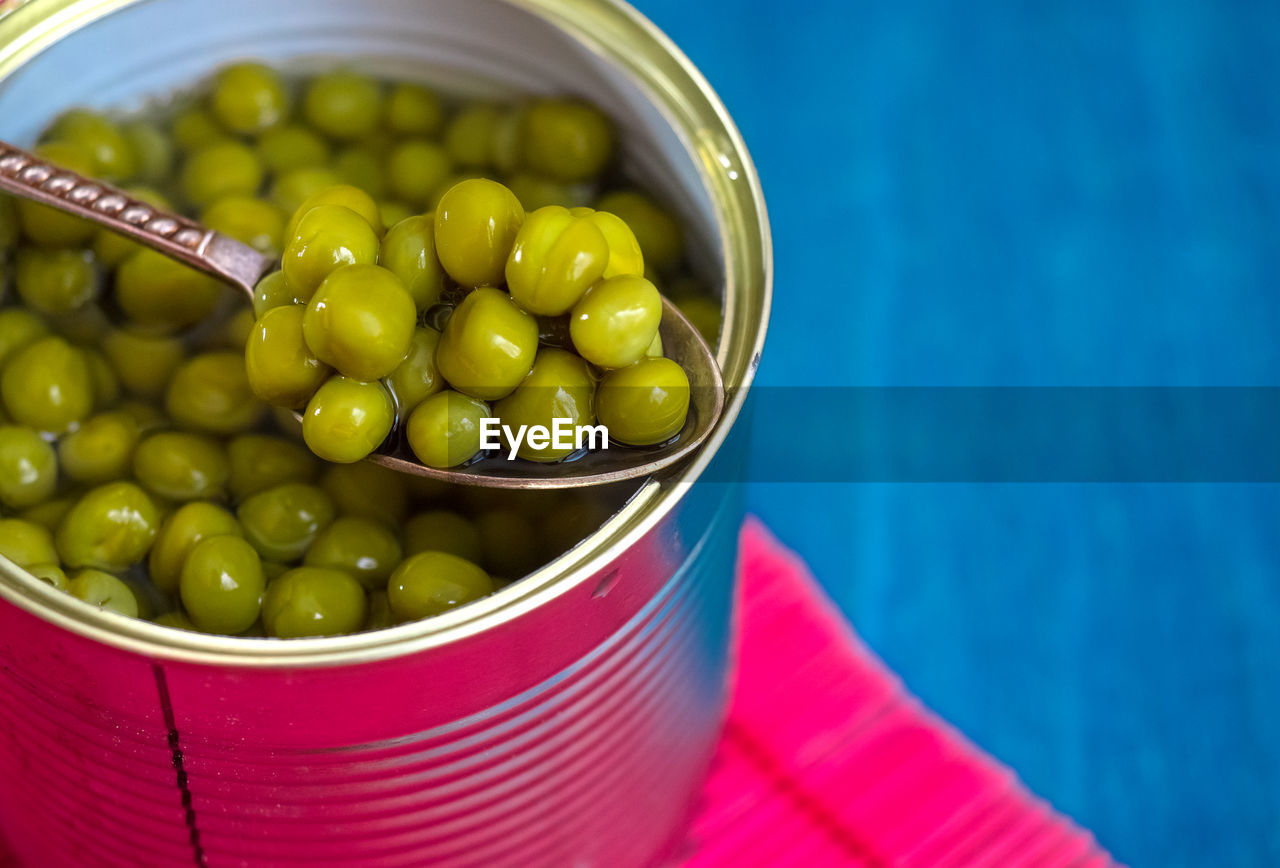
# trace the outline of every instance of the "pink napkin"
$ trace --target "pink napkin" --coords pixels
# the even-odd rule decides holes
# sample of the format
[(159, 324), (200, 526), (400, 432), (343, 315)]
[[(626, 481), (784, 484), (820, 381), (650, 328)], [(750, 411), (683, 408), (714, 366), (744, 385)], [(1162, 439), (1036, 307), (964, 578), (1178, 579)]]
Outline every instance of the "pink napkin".
[(795, 555), (781, 546), (756, 519), (743, 528), (740, 546), (740, 608), (736, 682), (727, 727), (687, 845), (684, 868), (723, 866), (981, 866), (1063, 868), (1099, 868), (1116, 864), (1093, 838), (1023, 788), (1011, 772), (977, 749), (903, 690), (901, 683), (861, 643)]

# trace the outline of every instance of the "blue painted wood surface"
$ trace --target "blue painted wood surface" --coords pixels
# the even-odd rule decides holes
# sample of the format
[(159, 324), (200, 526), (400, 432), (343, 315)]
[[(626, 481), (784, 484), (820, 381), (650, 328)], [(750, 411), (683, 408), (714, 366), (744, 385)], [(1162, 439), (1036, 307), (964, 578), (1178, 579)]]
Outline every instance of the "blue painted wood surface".
[[(738, 120), (761, 170), (774, 222), (777, 257), (776, 313), (760, 382), (771, 385), (1278, 385), (1280, 374), (1280, 4), (1202, 0), (1051, 0), (1039, 3), (927, 0), (817, 0), (784, 4), (754, 0), (639, 0), (638, 6), (676, 39), (713, 82)], [(754, 485), (751, 505), (805, 558), (862, 634), (919, 695), (1133, 865), (1159, 866), (1276, 865), (1280, 860), (1280, 492), (1270, 485), (802, 485)], [(814, 339), (843, 322), (838, 353), (813, 354)], [(756, 443), (755, 461), (785, 457), (785, 444)]]

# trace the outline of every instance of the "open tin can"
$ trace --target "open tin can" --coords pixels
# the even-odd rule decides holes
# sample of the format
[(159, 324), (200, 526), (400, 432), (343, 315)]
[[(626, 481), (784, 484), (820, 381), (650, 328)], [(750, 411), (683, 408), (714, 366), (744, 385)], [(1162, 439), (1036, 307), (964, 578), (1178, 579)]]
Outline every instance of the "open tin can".
[(248, 56), (305, 67), (347, 62), (369, 71), (465, 90), (479, 81), (524, 92), (569, 92), (599, 104), (618, 121), (625, 168), (681, 211), (707, 271), (725, 291), (718, 356), (729, 392), (725, 415), (701, 453), (669, 475), (645, 482), (603, 526), (564, 555), (491, 597), (433, 619), (351, 637), (287, 641), (227, 638), (182, 632), (99, 612), (51, 588), (0, 558), (0, 839), (28, 866), (337, 865), (631, 866), (660, 863), (677, 855), (683, 826), (716, 743), (724, 709), (736, 538), (742, 512), (742, 487), (708, 465), (741, 460), (742, 408), (759, 358), (768, 316), (772, 262), (766, 216), (756, 174), (733, 123), (705, 81), (665, 37), (627, 5), (609, 0), (33, 0), (0, 18), (0, 138), (28, 145), (55, 114), (73, 106), (129, 106), (191, 84), (224, 62)]

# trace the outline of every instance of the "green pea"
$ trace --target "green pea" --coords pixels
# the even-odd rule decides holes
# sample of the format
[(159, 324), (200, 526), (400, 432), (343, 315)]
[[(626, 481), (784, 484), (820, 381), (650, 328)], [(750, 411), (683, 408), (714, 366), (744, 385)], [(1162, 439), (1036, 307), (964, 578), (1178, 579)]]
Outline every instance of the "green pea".
[(206, 206), (224, 197), (232, 195), (254, 195), (263, 183), (265, 170), (256, 153), (245, 144), (234, 141), (217, 141), (193, 152), (184, 163), (179, 180), (182, 193), (188, 201), (198, 206)]
[(236, 352), (222, 351), (201, 354), (186, 361), (176, 370), (167, 389), (166, 409), (177, 423), (191, 429), (225, 435), (241, 433), (258, 425), (265, 414), (265, 406), (255, 399), (247, 376), (244, 354)]
[(409, 353), (403, 362), (385, 379), (395, 398), (399, 417), (405, 417), (424, 400), (444, 388), (444, 382), (437, 369), (435, 359), (440, 333), (434, 329), (423, 327), (415, 330)]
[(81, 148), (91, 156), (92, 166), (91, 175), (108, 180), (121, 181), (129, 180), (136, 172), (137, 164), (134, 151), (123, 131), (116, 123), (98, 113), (83, 109), (74, 109), (63, 114), (53, 125), (48, 134), (48, 139), (69, 142)]
[(577, 215), (582, 215), (596, 226), (604, 236), (610, 248), (609, 262), (603, 274), (606, 279), (621, 276), (645, 276), (645, 268), (643, 254), (639, 244), (631, 230), (623, 220), (615, 215), (604, 211), (595, 211), (585, 208), (576, 208), (571, 211)]
[(38, 430), (58, 434), (63, 433), (87, 417), (93, 408), (93, 384), (88, 364), (83, 353), (62, 338), (46, 336), (16, 352), (0, 373), (0, 390), (6, 411), (14, 421)]
[(530, 373), (512, 394), (498, 402), (493, 409), (504, 425), (516, 430), (523, 426), (541, 426), (554, 436), (543, 445), (535, 446), (527, 435), (520, 443), (517, 454), (522, 458), (542, 462), (558, 461), (577, 450), (576, 440), (571, 429), (560, 438), (556, 420), (566, 420), (571, 427), (592, 425), (595, 421), (594, 399), (595, 381), (585, 361), (567, 351), (544, 347), (539, 353)]
[(388, 600), (393, 614), (399, 621), (410, 621), (441, 614), (447, 611), (490, 594), (495, 590), (492, 580), (479, 566), (445, 552), (427, 551), (413, 556), (402, 563), (391, 576), (387, 588)]
[(410, 139), (397, 145), (389, 154), (388, 175), (391, 191), (402, 200), (422, 206), (427, 206), (433, 193), (439, 185), (450, 173), (452, 166), (448, 154), (439, 144), (423, 139)]
[(506, 280), (513, 299), (526, 310), (539, 315), (558, 316), (568, 312), (603, 275), (610, 259), (610, 247), (603, 234), (587, 216), (575, 216), (564, 206), (549, 206), (530, 213), (519, 231), (505, 269)]
[(716, 346), (721, 325), (722, 312), (718, 302), (704, 296), (686, 296), (674, 300), (676, 305), (684, 316), (691, 322), (711, 347)]
[(523, 145), (521, 138), (523, 127), (523, 109), (508, 109), (503, 111), (494, 130), (494, 136), (492, 148), (492, 165), (496, 170), (509, 176), (522, 168), (524, 162)]
[(126, 329), (112, 329), (102, 338), (101, 349), (126, 389), (143, 397), (154, 398), (163, 394), (171, 376), (186, 355), (181, 343), (173, 338), (142, 333)]
[(288, 112), (288, 100), (284, 85), (278, 74), (262, 64), (246, 62), (229, 66), (220, 71), (215, 79), (210, 102), (212, 113), (224, 127), (236, 133), (248, 135), (255, 134), (279, 124)]
[[(270, 197), (286, 214), (294, 214), (308, 198), (327, 188), (340, 183), (337, 173), (325, 166), (305, 166), (279, 173), (270, 190)], [(286, 243), (292, 234), (286, 231), (285, 237)]]
[[(96, 224), (27, 199), (17, 199), (16, 204), (19, 223), (25, 237), (34, 243), (43, 246), (70, 247), (86, 244), (97, 231)], [(95, 166), (92, 155), (80, 146), (66, 142), (51, 142), (38, 146), (35, 150), (36, 155), (70, 171), (86, 176), (93, 176)]]
[(205, 147), (212, 143), (229, 140), (229, 134), (220, 124), (211, 112), (199, 106), (189, 106), (175, 115), (170, 127), (170, 133), (178, 149), (188, 153)]
[(643, 253), (644, 259), (660, 271), (669, 271), (678, 267), (684, 255), (684, 238), (680, 224), (646, 195), (633, 191), (617, 191), (604, 195), (596, 205), (602, 211), (615, 214), (627, 224), (634, 234)]
[(451, 175), (443, 181), (433, 193), (429, 203), (429, 211), (433, 213), (437, 210), (444, 195), (454, 187), (466, 180), (494, 180), (489, 175), (477, 170), (465, 170)]
[(367, 616), (368, 601), (364, 590), (357, 580), (341, 570), (306, 566), (291, 570), (273, 581), (267, 589), (262, 608), (263, 623), (270, 635), (279, 638), (301, 638), (350, 634), (360, 630)]
[(152, 250), (143, 249), (125, 259), (116, 272), (115, 297), (120, 308), (130, 320), (146, 329), (158, 331), (177, 331), (194, 325), (211, 316), (226, 289), (217, 280)]
[(68, 582), (68, 591), (72, 596), (100, 609), (133, 618), (139, 616), (139, 601), (131, 588), (124, 582), (109, 573), (94, 569), (84, 569)]
[(175, 144), (163, 131), (153, 124), (145, 121), (132, 121), (122, 127), (123, 134), (133, 152), (136, 159), (136, 177), (142, 182), (152, 184), (163, 182), (169, 178), (173, 168), (175, 159)]
[(180, 611), (175, 611), (160, 615), (154, 619), (154, 623), (160, 626), (191, 632), (197, 632), (196, 626), (186, 614)]
[(68, 592), (71, 587), (67, 576), (60, 566), (46, 563), (28, 566), (27, 570), (32, 576), (60, 591)]
[(475, 523), (457, 512), (442, 509), (423, 512), (412, 516), (403, 526), (403, 547), (405, 556), (411, 556), (427, 551), (437, 551), (449, 553), (473, 563), (479, 563), (484, 552), (480, 532)]
[(238, 536), (222, 535), (203, 539), (192, 548), (182, 567), (179, 584), (179, 590), (184, 609), (196, 627), (208, 632), (234, 635), (245, 631), (258, 620), (266, 587), (266, 581), (260, 556), (250, 544)]
[(613, 153), (613, 133), (611, 124), (596, 108), (580, 102), (560, 99), (541, 99), (528, 106), (522, 117), (521, 141), (523, 162), (532, 170), (552, 179), (570, 183), (594, 178), (604, 169)]
[(46, 500), (21, 510), (17, 516), (23, 520), (40, 525), (52, 531), (56, 531), (62, 520), (79, 499), (79, 493), (72, 493), (65, 496)]
[(87, 485), (97, 485), (126, 478), (130, 473), (134, 451), (140, 438), (140, 426), (128, 412), (112, 411), (91, 417), (77, 430), (64, 437), (58, 444), (58, 454), (63, 472), (73, 481)]
[(496, 107), (482, 104), (469, 106), (458, 112), (445, 129), (444, 142), (450, 157), (461, 166), (484, 167), (492, 165), (493, 141), (500, 114)]
[(203, 342), (203, 346), (212, 349), (228, 349), (243, 353), (250, 337), (257, 319), (252, 309), (247, 307), (243, 307), (236, 310), (230, 317), (226, 318), (221, 326)]
[(521, 202), (526, 211), (532, 211), (546, 206), (559, 205), (569, 207), (586, 205), (589, 200), (588, 185), (566, 185), (559, 182), (526, 172), (521, 172), (506, 178), (506, 184)]
[(442, 196), (435, 213), (435, 237), (436, 250), (444, 270), (460, 284), (470, 287), (500, 285), (504, 279), (506, 263), (525, 215), (523, 208), (510, 190), (495, 182), (482, 179), (470, 179), (457, 184)]
[(304, 558), (305, 566), (341, 569), (353, 576), (368, 590), (376, 590), (385, 587), (387, 580), (402, 558), (401, 545), (389, 528), (380, 522), (356, 517), (341, 517), (319, 534)]
[(315, 478), (318, 462), (309, 452), (291, 441), (276, 436), (253, 434), (246, 434), (233, 438), (227, 446), (230, 463), (229, 489), (233, 499), (239, 501), (260, 491), (287, 483), (309, 483)]
[(386, 104), (386, 126), (393, 133), (404, 136), (430, 136), (439, 131), (444, 119), (444, 109), (440, 99), (432, 90), (420, 85), (403, 83), (394, 86), (389, 93)]
[(391, 612), (389, 602), (385, 591), (376, 590), (370, 592), (368, 596), (368, 613), (363, 628), (366, 632), (386, 629), (395, 626), (394, 616)]
[(444, 143), (450, 158), (461, 166), (483, 168), (493, 167), (507, 171), (514, 169), (518, 158), (518, 125), (519, 115), (491, 105), (477, 104), (465, 108), (456, 115), (445, 130)]
[[(99, 264), (108, 268), (116, 268), (126, 259), (144, 249), (141, 245), (125, 236), (104, 228), (96, 232), (93, 242), (93, 253)], [(132, 197), (162, 210), (173, 210), (171, 204), (163, 195), (152, 189), (143, 187), (130, 187), (125, 190)]]
[(303, 333), (307, 344), (317, 357), (348, 377), (363, 380), (375, 380), (391, 373), (408, 355), (417, 320), (417, 313), (413, 300), (399, 279), (388, 269), (372, 265), (352, 265), (335, 270), (325, 279), (308, 304), (303, 322)]
[(242, 242), (264, 253), (281, 251), (285, 217), (279, 208), (272, 202), (249, 195), (233, 194), (219, 199), (205, 209), (201, 216), (201, 221), (205, 226)]
[(61, 314), (76, 310), (89, 303), (98, 293), (98, 279), (94, 266), (92, 253), (79, 249), (56, 249), (24, 248), (17, 253), (15, 275), (15, 285), (19, 295), (27, 307), (45, 314)]
[(380, 85), (371, 78), (347, 70), (339, 70), (316, 77), (307, 88), (304, 101), (304, 113), (310, 124), (331, 138), (341, 140), (357, 139), (372, 133), (378, 125), (382, 114), (382, 97)]
[(49, 328), (43, 320), (26, 310), (19, 308), (0, 309), (0, 369), (20, 350), (49, 334)]
[(411, 216), (393, 225), (383, 238), (379, 258), (379, 265), (393, 272), (401, 281), (409, 293), (419, 311), (425, 310), (439, 301), (443, 286), (444, 273), (437, 258), (434, 236), (434, 214)]
[(138, 425), (140, 432), (147, 433), (166, 428), (171, 425), (171, 421), (159, 408), (143, 401), (130, 399), (120, 402), (116, 409), (129, 415)]
[(481, 562), (493, 575), (518, 578), (537, 568), (543, 560), (538, 531), (530, 518), (518, 510), (507, 508), (487, 509), (476, 517), (475, 523), (481, 535), (485, 554)]
[[(40, 564), (57, 564), (58, 558), (52, 535), (49, 529), (33, 522), (11, 519), (0, 519), (0, 554), (19, 567), (26, 568)], [(400, 550), (398, 541), (395, 550)], [(387, 575), (391, 574), (388, 568)]]
[(224, 493), (230, 471), (227, 453), (220, 442), (204, 435), (181, 432), (159, 432), (146, 437), (136, 447), (133, 462), (134, 475), (147, 490), (160, 497), (181, 502), (219, 497)]
[(249, 384), (254, 394), (260, 399), (274, 405), (291, 408), (304, 406), (329, 377), (332, 369), (313, 354), (302, 337), (305, 309), (300, 304), (271, 308), (258, 319), (246, 347), (244, 362)]
[(292, 438), (300, 444), (305, 445), (303, 440), (301, 414), (293, 410), (281, 407), (273, 407), (271, 412), (274, 420), (276, 430), (280, 433)]
[(262, 278), (255, 288), (253, 304), (253, 311), (256, 317), (260, 318), (269, 310), (278, 307), (293, 305), (305, 305), (305, 300), (299, 298), (287, 282), (282, 271), (275, 271)]
[(320, 484), (334, 501), (342, 515), (368, 518), (393, 527), (399, 526), (407, 513), (409, 496), (405, 476), (395, 471), (367, 462), (351, 464), (338, 464), (327, 467)]
[(368, 382), (338, 375), (330, 378), (312, 397), (303, 415), (303, 436), (308, 447), (323, 460), (338, 463), (350, 463), (362, 460), (377, 449), (390, 433), (395, 421), (395, 406), (390, 394), (379, 381)]
[(356, 141), (357, 146), (363, 149), (385, 161), (386, 156), (397, 141), (397, 137), (383, 127), (379, 127), (369, 134)]
[(437, 351), (437, 365), (440, 373), (452, 387), (466, 394), (485, 400), (495, 400), (505, 396), (515, 389), (531, 369), (538, 344), (538, 325), (535, 319), (517, 306), (504, 291), (483, 286), (468, 294), (454, 311), (444, 329)]
[(407, 426), (407, 438), (414, 455), (426, 466), (438, 468), (454, 467), (466, 463), (481, 451), (481, 420), (491, 415), (488, 405), (481, 400), (447, 389), (427, 398), (410, 414)]
[(285, 563), (299, 560), (312, 543), (316, 535), (334, 520), (336, 511), (333, 502), (323, 490), (315, 486), (296, 483), (286, 483), (251, 495), (242, 502), (237, 512), (246, 537), (265, 559)]
[(333, 168), (343, 183), (353, 186), (376, 198), (385, 194), (388, 182), (382, 157), (368, 147), (352, 146), (340, 151), (334, 160)]
[(300, 297), (310, 299), (324, 280), (332, 273), (343, 266), (357, 264), (371, 265), (377, 261), (379, 242), (376, 232), (364, 218), (350, 209), (336, 205), (318, 205), (305, 212), (286, 245), (283, 260), (283, 272), (288, 283)]
[(678, 364), (666, 358), (645, 358), (629, 366), (612, 371), (602, 381), (597, 391), (597, 412), (600, 422), (606, 425), (612, 438), (628, 445), (646, 446), (665, 442), (680, 432), (684, 426), (690, 401), (690, 388), (687, 376)]
[(111, 364), (101, 352), (91, 347), (80, 347), (88, 365), (93, 391), (95, 410), (102, 410), (113, 406), (119, 401), (121, 394), (121, 384), (119, 378)]
[(378, 202), (379, 212), (383, 226), (393, 226), (414, 216), (414, 209), (402, 202), (384, 199)]
[(304, 126), (296, 124), (286, 124), (274, 127), (262, 133), (257, 142), (259, 157), (268, 171), (273, 174), (280, 174), (296, 169), (323, 167), (330, 159), (329, 145), (318, 135)]
[(292, 569), (290, 565), (277, 562), (263, 560), (263, 567), (268, 583), (272, 582)]
[(183, 504), (167, 518), (160, 527), (148, 558), (148, 576), (159, 589), (167, 593), (177, 592), (184, 564), (192, 551), (203, 539), (227, 535), (241, 537), (243, 533), (239, 523), (228, 510), (211, 503), (197, 501)]
[(379, 237), (384, 230), (379, 207), (373, 197), (363, 189), (346, 183), (332, 183), (308, 195), (293, 212), (285, 230), (286, 241), (297, 234), (297, 228), (303, 216), (312, 209), (321, 205), (342, 206), (354, 212), (363, 218)]
[(653, 284), (641, 277), (626, 276), (607, 279), (594, 286), (574, 308), (570, 321), (570, 333), (575, 348), (587, 361), (604, 368), (621, 368), (641, 359), (654, 342), (662, 319), (662, 298)]
[(659, 332), (646, 350), (645, 357), (664, 357), (664, 349), (661, 334)]
[(155, 503), (143, 489), (130, 482), (113, 482), (90, 490), (69, 510), (54, 535), (61, 562), (72, 567), (88, 567), (112, 571), (122, 570), (142, 561), (146, 556), (156, 536), (160, 521), (160, 512)]
[(101, 341), (112, 327), (112, 322), (100, 303), (92, 302), (77, 310), (65, 314), (45, 316), (46, 322), (57, 334), (74, 343), (81, 344), (91, 344)]

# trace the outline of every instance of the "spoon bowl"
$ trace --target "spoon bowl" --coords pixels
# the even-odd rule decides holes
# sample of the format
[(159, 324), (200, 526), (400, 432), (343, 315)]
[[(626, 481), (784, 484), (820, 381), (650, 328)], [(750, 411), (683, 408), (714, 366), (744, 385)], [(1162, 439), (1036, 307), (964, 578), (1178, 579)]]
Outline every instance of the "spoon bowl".
[[(689, 415), (681, 432), (669, 442), (651, 447), (629, 447), (611, 442), (606, 449), (550, 464), (490, 455), (457, 468), (437, 469), (420, 464), (406, 445), (402, 426), (398, 426), (381, 448), (365, 459), (403, 473), (469, 486), (515, 489), (557, 489), (590, 487), (652, 476), (688, 457), (705, 441), (723, 412), (725, 396), (720, 369), (707, 342), (676, 306), (664, 297), (660, 332), (665, 354), (687, 372), (691, 387)], [(149, 205), (106, 183), (80, 175), (0, 140), (0, 190), (100, 224), (149, 248), (227, 283), (252, 299), (259, 279), (276, 268), (279, 261), (190, 219)]]
[(660, 330), (665, 354), (684, 369), (690, 378), (690, 407), (685, 426), (674, 439), (653, 447), (632, 447), (610, 442), (605, 450), (586, 453), (568, 460), (547, 464), (522, 459), (508, 460), (504, 454), (487, 456), (461, 467), (442, 470), (420, 464), (405, 445), (403, 432), (398, 426), (382, 449), (366, 459), (399, 472), (480, 487), (516, 489), (551, 489), (593, 486), (650, 476), (686, 458), (706, 440), (723, 410), (724, 390), (719, 369), (706, 342), (672, 302), (664, 297)]

